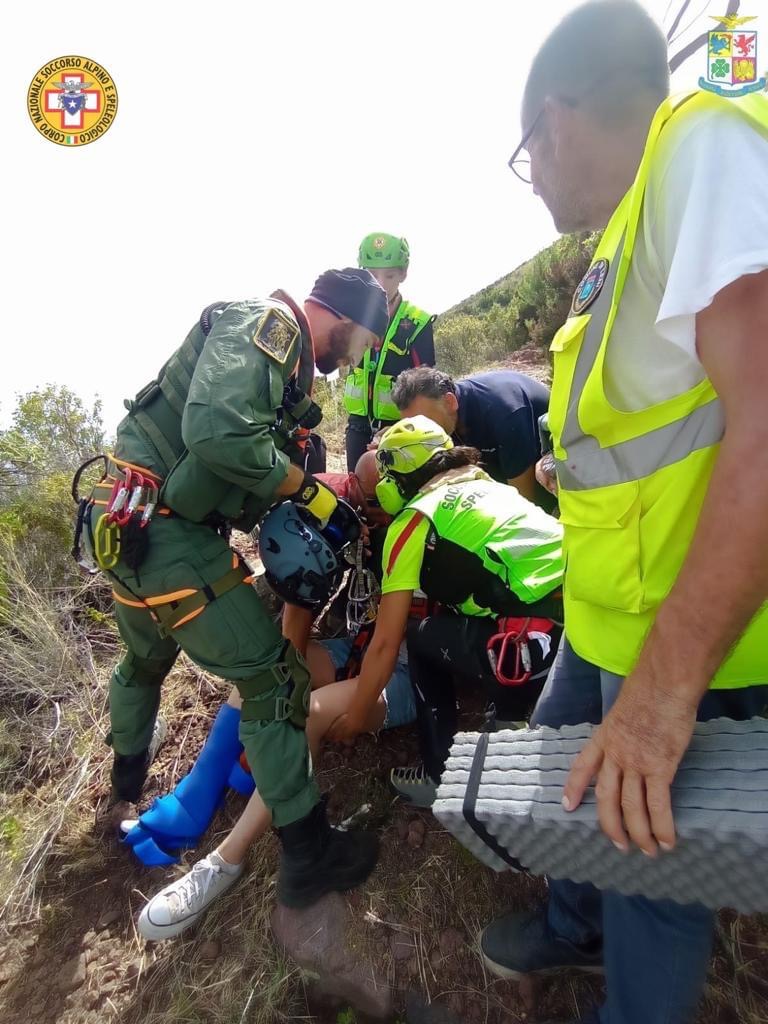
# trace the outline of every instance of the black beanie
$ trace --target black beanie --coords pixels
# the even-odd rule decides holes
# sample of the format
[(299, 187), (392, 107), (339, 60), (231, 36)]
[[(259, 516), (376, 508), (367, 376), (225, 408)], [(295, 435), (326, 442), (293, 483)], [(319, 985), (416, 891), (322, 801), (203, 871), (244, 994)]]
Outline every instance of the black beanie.
[(356, 268), (345, 268), (341, 270), (328, 270), (318, 277), (308, 298), (340, 316), (346, 317), (371, 331), (380, 339), (385, 335), (389, 321), (386, 293), (368, 270)]

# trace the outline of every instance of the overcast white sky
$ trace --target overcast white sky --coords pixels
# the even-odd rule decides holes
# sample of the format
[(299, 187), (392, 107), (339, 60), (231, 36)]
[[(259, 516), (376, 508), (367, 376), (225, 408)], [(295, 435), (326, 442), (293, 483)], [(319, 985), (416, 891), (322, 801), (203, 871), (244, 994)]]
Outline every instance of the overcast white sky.
[[(268, 293), (279, 285), (302, 300), (320, 270), (355, 264), (358, 242), (370, 230), (406, 235), (413, 254), (406, 295), (437, 313), (509, 271), (557, 237), (546, 209), (505, 165), (519, 137), (518, 103), (532, 53), (573, 1), (543, 0), (533, 6), (509, 0), (309, 0), (114, 2), (5, 3), (2, 195), (2, 321), (3, 369), (0, 381), (0, 422), (7, 420), (16, 394), (49, 382), (69, 385), (86, 399), (101, 394), (110, 430), (122, 415), (122, 401), (151, 379), (208, 302)], [(26, 112), (26, 89), (39, 66), (66, 53), (83, 55), (104, 65), (116, 83), (120, 103), (115, 123), (101, 140), (81, 148), (57, 147), (35, 132)], [(684, 38), (713, 24), (705, 14), (721, 14), (726, 2), (694, 0), (682, 25), (699, 16)], [(703, 71), (701, 52), (683, 68), (675, 85), (687, 88)], [(645, 0), (657, 20), (664, 19), (668, 0)]]

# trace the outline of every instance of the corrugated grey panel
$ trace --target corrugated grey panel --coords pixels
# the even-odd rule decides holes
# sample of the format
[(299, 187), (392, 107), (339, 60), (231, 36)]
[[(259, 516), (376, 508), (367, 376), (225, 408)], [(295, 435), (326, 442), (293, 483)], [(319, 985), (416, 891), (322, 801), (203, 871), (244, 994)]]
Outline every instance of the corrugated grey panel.
[[(768, 720), (755, 718), (746, 723), (720, 719), (698, 725), (673, 784), (672, 796), (678, 840), (675, 850), (651, 860), (636, 849), (623, 855), (599, 829), (593, 790), (589, 790), (581, 807), (568, 814), (561, 807), (562, 788), (572, 761), (595, 727), (589, 725), (502, 732), (491, 735), (474, 813), (500, 845), (536, 874), (591, 882), (600, 888), (685, 903), (700, 902), (712, 908), (729, 907), (747, 913), (768, 911)], [(457, 734), (432, 812), (479, 860), (498, 871), (509, 868), (470, 827), (463, 816), (463, 800), (479, 734)]]

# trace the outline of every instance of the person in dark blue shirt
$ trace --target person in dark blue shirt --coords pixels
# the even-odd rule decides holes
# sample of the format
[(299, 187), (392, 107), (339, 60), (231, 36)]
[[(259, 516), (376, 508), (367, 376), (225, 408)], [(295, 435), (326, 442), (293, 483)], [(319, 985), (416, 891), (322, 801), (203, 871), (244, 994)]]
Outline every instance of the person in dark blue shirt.
[(404, 371), (398, 377), (393, 390), (393, 399), (403, 417), (426, 415), (453, 436), (455, 443), (478, 448), (482, 455), (482, 466), (495, 480), (515, 486), (523, 496), (550, 511), (556, 500), (536, 482), (535, 466), (542, 454), (538, 425), (539, 417), (548, 411), (549, 389), (535, 379), (511, 370), (498, 370), (475, 374), (455, 382), (447, 373), (433, 367), (423, 366)]

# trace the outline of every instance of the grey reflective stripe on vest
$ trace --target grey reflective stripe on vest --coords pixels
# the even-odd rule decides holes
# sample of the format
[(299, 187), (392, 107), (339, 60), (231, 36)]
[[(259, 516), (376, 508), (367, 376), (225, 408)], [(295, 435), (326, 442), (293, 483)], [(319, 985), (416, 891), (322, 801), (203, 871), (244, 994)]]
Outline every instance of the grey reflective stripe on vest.
[(574, 491), (585, 490), (638, 480), (682, 460), (694, 451), (710, 447), (722, 439), (724, 432), (724, 416), (720, 400), (716, 398), (671, 423), (634, 438), (603, 448), (594, 436), (584, 434), (579, 422), (578, 409), (585, 385), (599, 353), (611, 306), (616, 277), (623, 250), (623, 238), (612, 260), (602, 289), (591, 309), (591, 316), (576, 361), (560, 443), (567, 454), (567, 460), (556, 460), (558, 483), (561, 488)]

